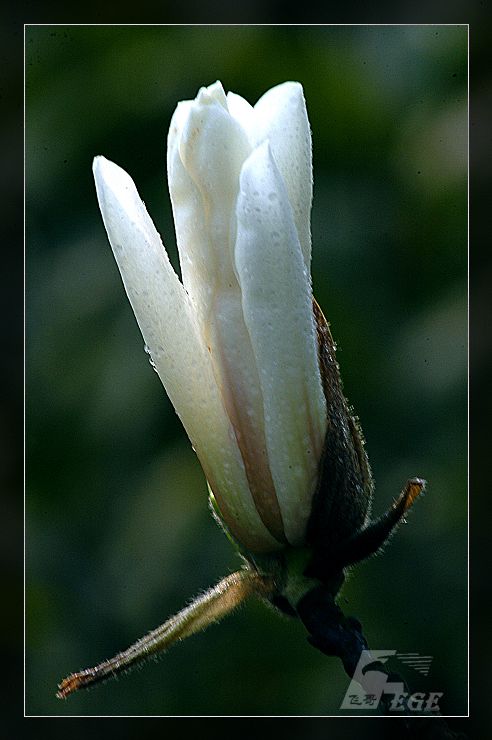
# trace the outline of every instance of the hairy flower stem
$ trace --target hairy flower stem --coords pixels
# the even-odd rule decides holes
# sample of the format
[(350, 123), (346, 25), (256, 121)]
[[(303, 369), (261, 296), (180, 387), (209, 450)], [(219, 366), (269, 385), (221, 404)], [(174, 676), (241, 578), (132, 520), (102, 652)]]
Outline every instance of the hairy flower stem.
[(274, 588), (273, 581), (253, 570), (241, 570), (230, 575), (222, 580), (215, 586), (194, 600), (190, 605), (136, 642), (126, 650), (92, 668), (71, 674), (58, 685), (57, 698), (64, 699), (78, 690), (115, 677), (154, 656), (165, 651), (174, 643), (204, 629), (213, 622), (218, 621), (232, 611), (251, 595), (268, 596)]

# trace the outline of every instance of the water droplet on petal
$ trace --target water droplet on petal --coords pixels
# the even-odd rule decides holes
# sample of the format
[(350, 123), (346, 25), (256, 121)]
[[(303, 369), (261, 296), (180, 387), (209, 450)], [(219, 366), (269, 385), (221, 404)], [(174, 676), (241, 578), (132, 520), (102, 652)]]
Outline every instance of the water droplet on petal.
[(157, 371), (157, 369), (151, 354), (149, 347), (146, 345), (144, 345), (144, 350), (149, 356), (149, 360), (150, 364), (154, 370), (156, 373)]

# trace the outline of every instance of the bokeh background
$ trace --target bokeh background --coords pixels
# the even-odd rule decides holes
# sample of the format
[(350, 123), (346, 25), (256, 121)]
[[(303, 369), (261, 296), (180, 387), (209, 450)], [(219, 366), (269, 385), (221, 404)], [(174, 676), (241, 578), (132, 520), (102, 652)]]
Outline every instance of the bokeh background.
[(165, 141), (176, 101), (194, 97), (199, 87), (217, 80), (253, 102), (270, 86), (291, 78), (303, 82), (313, 134), (315, 191), (312, 219), (314, 292), (332, 325), (346, 394), (361, 419), (376, 483), (375, 515), (385, 510), (410, 475), (426, 477), (429, 490), (384, 552), (354, 570), (340, 597), (343, 610), (360, 618), (371, 647), (434, 655), (428, 680), (407, 673), (416, 689), (443, 691), (442, 710), (453, 715), (467, 712), (467, 28), (463, 26), (273, 27), (137, 27), (32, 26), (26, 28), (26, 293), (27, 297), (26, 712), (39, 715), (336, 715), (348, 684), (342, 666), (308, 646), (303, 627), (252, 601), (224, 622), (172, 649), (161, 661), (62, 703), (55, 698), (56, 684), (66, 674), (109, 657), (180, 609), (191, 597), (238, 567), (237, 557), (207, 511), (205, 480), (187, 439), (149, 362), (106, 238), (90, 173), (93, 155), (104, 154), (131, 173), (177, 268), (174, 234), (165, 173)]

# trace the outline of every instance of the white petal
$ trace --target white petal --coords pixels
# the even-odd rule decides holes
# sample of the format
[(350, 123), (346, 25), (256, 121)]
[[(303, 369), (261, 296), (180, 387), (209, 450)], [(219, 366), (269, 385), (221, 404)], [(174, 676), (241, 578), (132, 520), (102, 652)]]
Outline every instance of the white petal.
[(186, 101), (179, 104), (172, 118), (168, 136), (167, 163), (168, 183), (172, 206), (183, 285), (194, 304), (201, 320), (208, 315), (210, 303), (210, 288), (215, 279), (217, 255), (207, 232), (206, 217), (202, 195), (183, 164), (179, 150), (182, 132), (192, 106), (192, 101)]
[(197, 98), (197, 102), (202, 102), (207, 99), (211, 99), (217, 102), (225, 109), (227, 109), (227, 101), (225, 92), (221, 82), (218, 80), (212, 84), (207, 87), (202, 87), (199, 92)]
[(94, 175), (100, 208), (111, 245), (133, 310), (157, 371), (198, 455), (205, 473), (231, 531), (246, 545), (268, 550), (278, 546), (260, 520), (250, 494), (242, 461), (232, 427), (225, 412), (215, 381), (208, 353), (200, 338), (190, 302), (170, 263), (160, 238), (130, 177), (119, 167), (100, 156), (94, 160)]
[(286, 82), (270, 89), (260, 98), (254, 107), (255, 121), (255, 134), (252, 143), (254, 147), (266, 140), (269, 140), (274, 157), (285, 184), (294, 215), (294, 219), (306, 266), (310, 270), (311, 242), (310, 219), (313, 187), (312, 180), (312, 153), (311, 134), (302, 85), (297, 82)]
[(253, 145), (255, 122), (255, 115), (253, 106), (241, 96), (232, 92), (227, 92), (227, 103), (229, 112), (238, 122), (246, 132)]
[[(237, 151), (245, 142), (245, 134), (228, 113), (226, 96), (220, 81), (206, 88), (201, 88), (195, 100), (179, 102), (171, 121), (168, 137), (167, 158), (168, 181), (173, 211), (183, 284), (194, 302), (201, 317), (205, 320), (210, 310), (210, 296), (218, 277), (222, 275), (225, 281), (229, 281), (233, 271), (230, 240), (231, 219), (230, 215), (236, 197), (240, 167), (249, 150)], [(228, 154), (232, 150), (237, 154), (229, 159)]]
[(229, 114), (227, 109), (203, 88), (190, 110), (179, 143), (179, 152), (184, 168), (195, 184), (201, 196), (201, 207), (207, 235), (211, 246), (213, 262), (211, 272), (222, 285), (228, 283), (233, 273), (233, 259), (232, 252), (235, 235), (235, 221), (234, 210), (239, 184), (239, 176), (242, 165), (251, 150), (247, 136), (238, 122)]
[(210, 314), (214, 291), (235, 282), (232, 253), (235, 236), (235, 205), (239, 184), (240, 168), (251, 151), (246, 134), (238, 123), (229, 115), (223, 88), (216, 83), (209, 88), (201, 88), (196, 101), (187, 101), (179, 105), (172, 119), (168, 139), (168, 176), (183, 283), (196, 306), (202, 321), (206, 323)]
[(257, 368), (248, 332), (243, 320), (240, 288), (234, 270), (232, 255), (236, 225), (235, 210), (241, 166), (249, 151), (247, 137), (237, 122), (203, 89), (199, 94), (197, 103), (187, 109), (186, 119), (171, 124), (168, 152), (168, 174), (184, 285), (196, 306), (198, 319), (204, 342), (208, 346), (216, 380), (228, 415), (234, 428), (245, 466), (251, 492), (264, 522), (277, 537), (283, 537), (282, 522), (268, 465), (264, 432), (263, 407)]
[(285, 186), (267, 142), (257, 148), (243, 166), (237, 208), (238, 227), (235, 254), (236, 267), (241, 287), (244, 316), (249, 331), (259, 373), (264, 406), (267, 451), (287, 538), (293, 544), (302, 543), (310, 510), (326, 428), (326, 406), (320, 376), (316, 335), (312, 310), (312, 294), (309, 276), (302, 255)]
[(227, 412), (235, 430), (239, 448), (244, 462), (250, 490), (262, 520), (272, 534), (280, 541), (284, 541), (285, 536), (281, 514), (269, 465), (266, 441), (263, 402), (259, 375), (249, 333), (244, 320), (240, 288), (238, 284), (228, 291), (222, 291), (216, 295), (208, 330), (211, 336), (211, 355), (215, 370), (215, 376), (219, 385)]

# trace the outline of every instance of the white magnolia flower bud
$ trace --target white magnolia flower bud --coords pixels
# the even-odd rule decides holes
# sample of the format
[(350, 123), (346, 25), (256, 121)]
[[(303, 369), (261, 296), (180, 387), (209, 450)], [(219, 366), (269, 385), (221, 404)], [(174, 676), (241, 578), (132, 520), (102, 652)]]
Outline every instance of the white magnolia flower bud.
[(235, 93), (225, 94), (220, 82), (200, 90), (195, 100), (179, 103), (172, 119), (168, 139), (168, 177), (180, 259), (182, 283), (173, 270), (164, 247), (131, 178), (120, 168), (102, 157), (95, 157), (94, 170), (98, 199), (107, 233), (130, 301), (155, 367), (198, 455), (220, 516), (233, 537), (251, 553), (272, 553), (288, 544), (298, 546), (304, 543), (327, 427), (326, 404), (320, 372), (310, 273), (310, 214), (312, 195), (311, 136), (301, 84), (289, 81), (268, 91), (253, 107)]
[[(195, 100), (179, 103), (171, 122), (168, 140), (168, 175), (183, 282), (174, 272), (160, 238), (130, 177), (121, 168), (99, 156), (93, 164), (100, 209), (125, 288), (155, 367), (199, 457), (208, 482), (214, 509), (245, 555), (246, 564), (126, 650), (92, 668), (68, 675), (59, 685), (57, 696), (63, 699), (78, 690), (113, 677), (223, 617), (253, 593), (269, 601), (284, 613), (300, 617), (310, 632), (312, 644), (342, 657), (348, 648), (346, 622), (341, 630), (334, 599), (343, 582), (346, 568), (374, 553), (383, 545), (426, 485), (421, 478), (410, 479), (396, 502), (378, 520), (368, 521), (373, 484), (361, 430), (344, 396), (330, 328), (312, 295), (310, 274), (312, 175), (310, 131), (301, 84), (288, 82), (269, 90), (254, 107), (216, 83), (200, 90)], [(357, 646), (362, 644), (360, 632), (352, 619)]]

